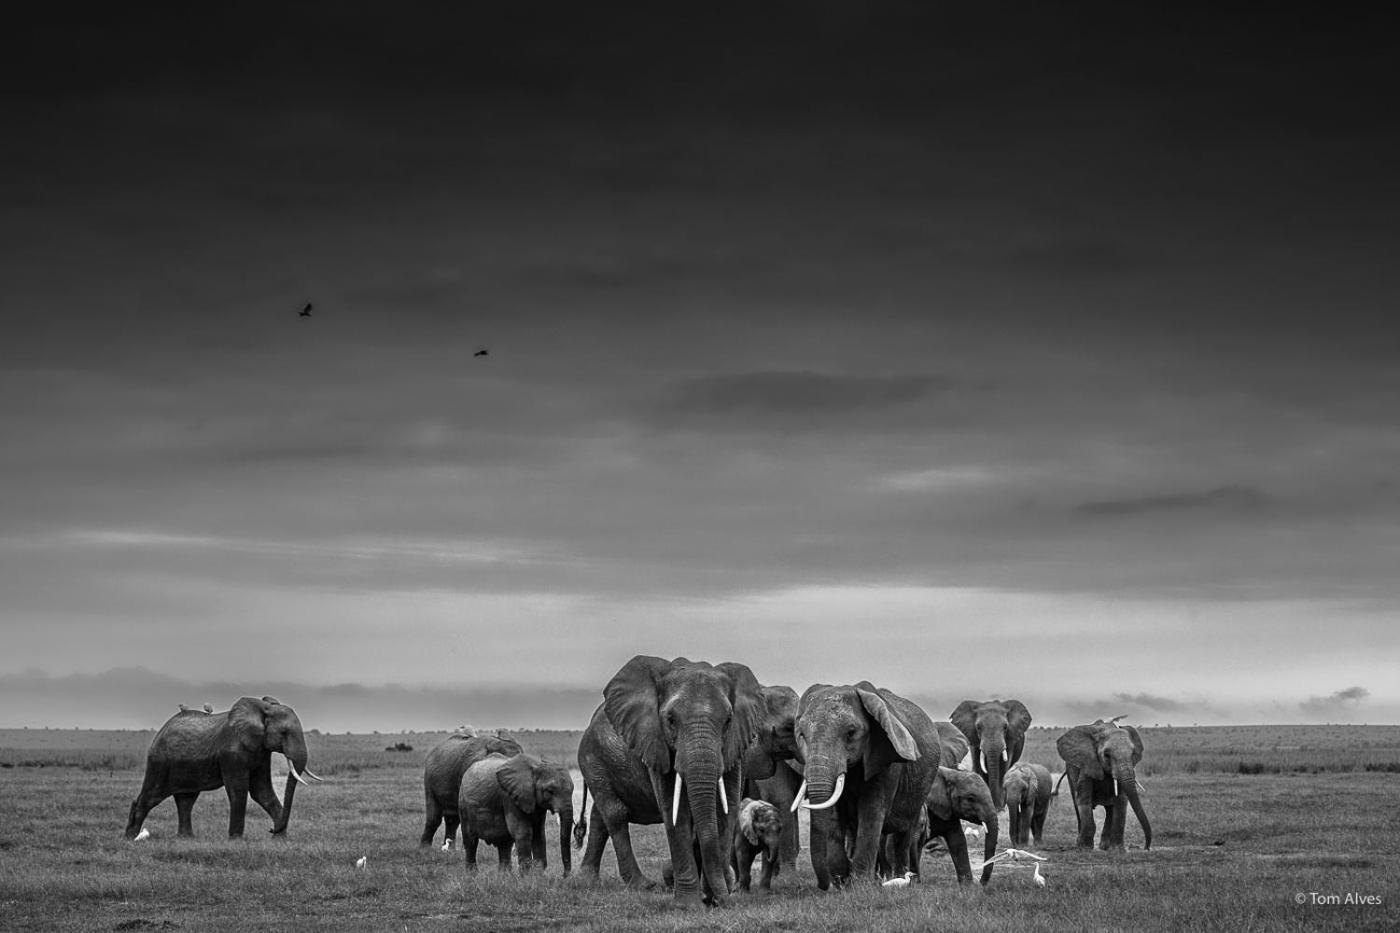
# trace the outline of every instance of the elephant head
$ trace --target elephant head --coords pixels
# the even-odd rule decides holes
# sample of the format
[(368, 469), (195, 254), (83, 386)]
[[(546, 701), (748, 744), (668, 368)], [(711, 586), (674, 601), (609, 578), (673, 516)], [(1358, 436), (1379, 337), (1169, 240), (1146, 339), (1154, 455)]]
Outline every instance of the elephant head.
[(515, 754), (496, 771), (496, 779), (502, 790), (521, 811), (528, 815), (546, 811), (555, 813), (559, 820), (561, 863), (565, 876), (571, 871), (571, 856), (569, 841), (573, 826), (573, 803), (574, 785), (568, 768), (548, 762), (529, 754)]
[(793, 759), (796, 754), (794, 726), (798, 702), (797, 692), (787, 686), (762, 686), (760, 690), (759, 716), (756, 721), (754, 739), (744, 755), (744, 773), (746, 779), (762, 780), (773, 776), (780, 761)]
[(243, 697), (234, 704), (227, 714), (227, 737), (220, 755), (244, 758), (251, 761), (261, 758), (266, 761), (274, 751), (287, 757), (289, 768), (283, 798), (281, 815), (270, 832), (279, 835), (286, 832), (297, 782), (307, 783), (301, 774), (318, 779), (307, 767), (308, 751), (301, 723), (292, 708), (269, 696), (260, 698)]
[(999, 831), (998, 810), (987, 784), (976, 774), (947, 767), (939, 767), (928, 795), (928, 810), (939, 820), (948, 821), (957, 819), (980, 824), (985, 827), (984, 842), (984, 866), (980, 880), (983, 885), (988, 884), (994, 867), (987, 863), (995, 855)]
[[(1077, 771), (1095, 781), (1110, 781), (1109, 795), (1126, 797), (1142, 828), (1145, 840), (1144, 849), (1150, 849), (1152, 836), (1150, 823), (1141, 802), (1134, 767), (1141, 761), (1144, 745), (1138, 732), (1133, 726), (1120, 726), (1114, 721), (1099, 720), (1092, 724), (1073, 727), (1057, 740), (1057, 748), (1069, 771)], [(1071, 774), (1072, 787), (1075, 777)]]
[[(920, 751), (910, 730), (873, 684), (863, 681), (849, 688), (815, 684), (802, 695), (795, 724), (798, 758), (804, 763), (805, 806), (815, 811), (834, 807), (844, 791), (848, 768), (860, 763), (864, 781), (871, 781), (897, 762), (918, 761)], [(804, 795), (800, 789), (797, 797), (802, 800)]]
[(1019, 700), (995, 700), (983, 701), (963, 700), (950, 716), (951, 722), (963, 733), (971, 747), (974, 771), (987, 782), (998, 810), (1004, 805), (1002, 782), (1005, 770), (1019, 759), (1024, 745), (1025, 734), (1032, 721), (1029, 711)]
[[(746, 665), (729, 662), (716, 665), (679, 658), (671, 662), (658, 657), (637, 656), (623, 666), (604, 688), (604, 715), (631, 751), (649, 770), (663, 811), (663, 820), (674, 842), (688, 841), (698, 847), (701, 875), (713, 898), (724, 899), (729, 889), (726, 874), (730, 851), (728, 794), (723, 781), (731, 774), (737, 803), (739, 769), (762, 716), (763, 699), (759, 683)], [(697, 897), (699, 879), (693, 878), (690, 866), (675, 864), (677, 899)], [(691, 852), (690, 843), (672, 848)], [(690, 804), (685, 811), (681, 806), (683, 797)]]
[(739, 829), (752, 847), (764, 849), (771, 858), (777, 858), (782, 827), (781, 817), (776, 807), (769, 802), (744, 798), (740, 806)]

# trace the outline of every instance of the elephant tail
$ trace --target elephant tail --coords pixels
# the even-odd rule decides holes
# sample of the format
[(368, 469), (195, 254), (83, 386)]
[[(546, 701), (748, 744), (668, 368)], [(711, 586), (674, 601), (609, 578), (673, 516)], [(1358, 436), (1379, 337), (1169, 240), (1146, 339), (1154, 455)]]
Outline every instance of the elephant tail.
[(588, 785), (584, 781), (583, 788), (582, 805), (576, 822), (573, 829), (574, 847), (579, 850), (583, 847), (587, 832), (588, 796)]
[(1055, 785), (1051, 795), (1053, 797), (1057, 797), (1059, 793), (1060, 785), (1065, 779), (1067, 775), (1067, 771), (1062, 772)]

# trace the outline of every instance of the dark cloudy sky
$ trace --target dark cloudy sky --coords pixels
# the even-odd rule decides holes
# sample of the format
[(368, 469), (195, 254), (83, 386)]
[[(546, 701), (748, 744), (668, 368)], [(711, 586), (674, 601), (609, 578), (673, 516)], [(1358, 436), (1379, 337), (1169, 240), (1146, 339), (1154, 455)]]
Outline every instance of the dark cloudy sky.
[[(596, 689), (633, 653), (746, 660), (764, 682), (871, 681), (926, 698), (940, 716), (965, 696), (1016, 695), (1060, 721), (1095, 710), (1151, 721), (1400, 720), (1400, 413), (1398, 120), (1384, 90), (1395, 56), (1389, 33), (1352, 11), (1260, 9), (1238, 15), (1174, 4), (794, 4), (301, 4), (46, 12), (7, 28), (0, 161), (0, 675), (4, 724), (45, 724), (48, 693), (90, 689), (108, 668), (147, 668), (190, 684), (307, 685), (302, 719), (341, 728), (392, 726), (340, 715), (327, 684)], [(158, 722), (178, 698), (154, 678), (149, 711), (118, 715), (93, 703), (84, 725)], [(538, 712), (550, 724), (584, 723), (588, 702)]]

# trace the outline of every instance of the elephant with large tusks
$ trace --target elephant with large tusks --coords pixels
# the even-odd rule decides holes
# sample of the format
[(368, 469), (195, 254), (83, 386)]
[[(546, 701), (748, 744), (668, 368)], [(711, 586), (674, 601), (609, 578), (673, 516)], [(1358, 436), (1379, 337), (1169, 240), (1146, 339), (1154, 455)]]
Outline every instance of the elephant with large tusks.
[(908, 867), (908, 854), (941, 757), (940, 734), (925, 712), (911, 701), (864, 681), (849, 686), (813, 685), (800, 699), (796, 724), (796, 743), (804, 777), (794, 807), (807, 807), (811, 814), (810, 853), (819, 888), (824, 890), (852, 879), (874, 881), (883, 837), (888, 834), (892, 874), (903, 875)]
[(522, 747), (510, 738), (498, 735), (477, 735), (475, 731), (460, 729), (429, 751), (424, 763), (425, 823), (420, 842), (421, 849), (431, 846), (439, 824), (446, 823), (444, 847), (450, 849), (459, 827), (459, 793), (463, 776), (471, 766), (494, 753), (508, 757), (522, 753)]
[(1032, 723), (1032, 717), (1023, 703), (1014, 700), (962, 701), (950, 715), (950, 720), (965, 736), (971, 748), (973, 770), (987, 783), (997, 808), (1001, 809), (1005, 804), (1003, 782), (1006, 771), (1019, 760), (1023, 750), (1026, 731)]
[(1065, 777), (1068, 781), (1078, 820), (1078, 846), (1093, 848), (1095, 828), (1093, 812), (1097, 805), (1105, 808), (1105, 824), (1101, 838), (1101, 848), (1123, 850), (1127, 807), (1131, 807), (1143, 831), (1145, 849), (1150, 849), (1152, 837), (1151, 825), (1141, 802), (1135, 767), (1141, 761), (1144, 745), (1138, 732), (1133, 726), (1118, 726), (1117, 717), (1107, 722), (1101, 719), (1092, 724), (1073, 727), (1057, 739), (1057, 748), (1066, 765)]
[(607, 840), (612, 839), (622, 879), (631, 886), (650, 887), (654, 884), (642, 874), (632, 849), (628, 824), (665, 824), (674, 881), (674, 898), (683, 906), (698, 907), (704, 898), (716, 904), (728, 898), (733, 875), (730, 856), (744, 757), (761, 728), (764, 706), (761, 686), (747, 666), (731, 662), (717, 664), (637, 655), (621, 668), (604, 689), (604, 702), (595, 712), (579, 743), (578, 764), (593, 799), (582, 869), (596, 876)]
[[(150, 744), (142, 789), (131, 805), (125, 837), (136, 839), (150, 810), (171, 795), (175, 798), (178, 816), (178, 836), (193, 836), (191, 810), (200, 792), (225, 788), (230, 804), (228, 837), (237, 838), (243, 836), (248, 795), (272, 817), (272, 834), (284, 835), (289, 820), (296, 784), (322, 780), (307, 768), (308, 754), (302, 726), (294, 710), (272, 697), (243, 697), (223, 714), (183, 709), (164, 724)], [(271, 755), (275, 752), (285, 755), (289, 768), (282, 801), (272, 786)]]

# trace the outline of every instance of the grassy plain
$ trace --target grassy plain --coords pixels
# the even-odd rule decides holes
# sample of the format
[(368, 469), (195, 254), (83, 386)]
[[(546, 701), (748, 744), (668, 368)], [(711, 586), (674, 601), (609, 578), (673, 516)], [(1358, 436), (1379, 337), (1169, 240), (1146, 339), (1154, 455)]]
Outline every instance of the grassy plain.
[[(526, 930), (926, 930), (1001, 931), (1220, 930), (1392, 930), (1400, 928), (1400, 773), (1400, 727), (1261, 727), (1148, 729), (1144, 767), (1155, 834), (1153, 851), (1142, 852), (1137, 827), (1130, 819), (1126, 854), (1074, 850), (1074, 815), (1057, 800), (1047, 824), (1045, 888), (1035, 887), (1027, 869), (999, 869), (987, 889), (960, 890), (945, 855), (926, 858), (923, 884), (903, 890), (868, 889), (818, 893), (803, 852), (796, 875), (781, 875), (773, 896), (736, 897), (728, 909), (682, 913), (662, 894), (621, 888), (610, 847), (600, 881), (560, 877), (556, 848), (544, 875), (464, 874), (460, 852), (420, 851), (422, 756), (444, 733), (311, 736), (312, 767), (331, 781), (298, 793), (288, 839), (272, 839), (260, 811), (250, 810), (248, 838), (226, 840), (227, 805), (222, 793), (204, 794), (194, 809), (195, 840), (176, 839), (173, 802), (162, 803), (147, 821), (153, 838), (136, 845), (120, 837), (151, 732), (0, 730), (0, 929), (9, 930)], [(515, 732), (526, 749), (570, 762), (578, 737), (571, 732)], [(644, 870), (656, 878), (666, 846), (659, 826), (633, 829)], [(1033, 730), (1025, 757), (1053, 766), (1055, 729)], [(1348, 895), (1381, 899), (1379, 904), (1346, 903)], [(385, 751), (401, 741), (413, 751)]]

